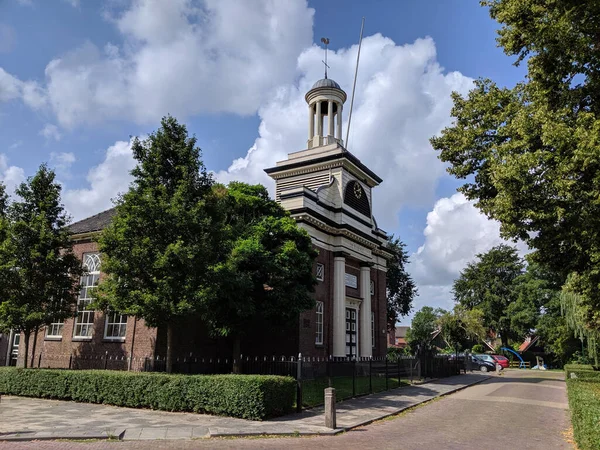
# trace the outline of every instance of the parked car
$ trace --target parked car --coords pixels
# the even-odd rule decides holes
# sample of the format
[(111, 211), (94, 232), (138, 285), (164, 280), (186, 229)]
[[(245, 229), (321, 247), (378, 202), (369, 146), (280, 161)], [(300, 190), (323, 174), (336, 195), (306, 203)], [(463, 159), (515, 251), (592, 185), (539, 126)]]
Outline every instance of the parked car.
[(475, 370), (480, 370), (481, 372), (496, 371), (495, 362), (490, 362), (483, 359), (479, 358), (479, 354), (478, 356), (473, 355), (471, 356), (472, 364), (472, 368)]
[(509, 368), (510, 364), (510, 363), (509, 359), (504, 356), (500, 355), (491, 355), (498, 364), (500, 364), (503, 369), (508, 368)]

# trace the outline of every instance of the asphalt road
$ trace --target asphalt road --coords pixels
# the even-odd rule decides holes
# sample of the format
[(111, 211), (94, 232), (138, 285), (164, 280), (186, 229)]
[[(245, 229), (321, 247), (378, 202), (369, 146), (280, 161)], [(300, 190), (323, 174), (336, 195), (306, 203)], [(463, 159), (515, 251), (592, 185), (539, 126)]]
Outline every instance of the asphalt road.
[(565, 385), (562, 373), (511, 370), (502, 375), (399, 415), (335, 437), (224, 439), (181, 441), (146, 441), (112, 442), (101, 441), (84, 443), (43, 441), (16, 443), (0, 443), (0, 449), (87, 449), (91, 450), (108, 449), (194, 449), (199, 448), (222, 449), (329, 449), (367, 448), (390, 449), (466, 449), (501, 448), (538, 449), (572, 449), (573, 445), (568, 440), (570, 424)]

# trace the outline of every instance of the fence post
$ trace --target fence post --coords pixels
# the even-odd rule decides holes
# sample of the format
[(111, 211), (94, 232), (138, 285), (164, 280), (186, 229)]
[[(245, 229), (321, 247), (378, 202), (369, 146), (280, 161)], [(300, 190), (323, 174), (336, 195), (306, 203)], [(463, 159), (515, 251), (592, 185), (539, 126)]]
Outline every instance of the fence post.
[(296, 412), (302, 412), (302, 405), (303, 401), (302, 396), (302, 354), (300, 353), (298, 354), (297, 369), (297, 374), (296, 378), (297, 382), (297, 399)]
[(324, 391), (325, 415), (325, 425), (327, 428), (336, 429), (336, 393), (335, 388), (326, 388)]
[(356, 362), (356, 358), (355, 357), (353, 361), (352, 382), (352, 397), (355, 397), (356, 395), (356, 370), (357, 366)]
[(372, 381), (372, 355), (369, 359), (369, 393), (373, 394)]
[(108, 351), (105, 352), (104, 371), (105, 370), (107, 369), (108, 359)]
[(385, 381), (386, 391), (389, 389), (388, 384), (388, 360), (386, 355), (385, 360)]

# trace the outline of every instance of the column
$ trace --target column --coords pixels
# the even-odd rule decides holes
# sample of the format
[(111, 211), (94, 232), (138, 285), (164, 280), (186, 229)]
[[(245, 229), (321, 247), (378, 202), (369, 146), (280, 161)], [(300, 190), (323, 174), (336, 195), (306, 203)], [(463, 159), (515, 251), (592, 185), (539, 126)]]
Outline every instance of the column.
[(333, 105), (333, 101), (329, 100), (328, 103), (328, 136), (334, 136), (334, 118)]
[(360, 357), (368, 357), (372, 356), (372, 342), (371, 319), (371, 302), (370, 283), (371, 279), (370, 274), (370, 265), (362, 263), (360, 270), (360, 290), (362, 301), (360, 312), (360, 323), (359, 327), (360, 333), (359, 341), (360, 345)]
[(314, 136), (314, 118), (315, 114), (313, 105), (309, 105), (309, 125), (308, 140), (312, 140)]
[(319, 136), (323, 136), (323, 119), (321, 111), (321, 101), (316, 102), (316, 107), (317, 127), (317, 135)]
[(346, 356), (345, 341), (346, 332), (345, 331), (345, 299), (346, 295), (345, 282), (345, 256), (337, 254), (334, 258), (333, 291), (333, 356)]
[(338, 104), (337, 107), (337, 114), (336, 112), (337, 118), (337, 131), (336, 135), (337, 139), (341, 142), (342, 138), (342, 104)]

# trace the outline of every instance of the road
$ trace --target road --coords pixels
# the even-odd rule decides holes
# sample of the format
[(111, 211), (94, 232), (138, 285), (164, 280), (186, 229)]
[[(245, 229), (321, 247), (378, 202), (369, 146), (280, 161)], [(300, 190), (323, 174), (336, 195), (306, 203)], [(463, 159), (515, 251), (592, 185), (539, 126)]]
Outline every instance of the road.
[(360, 448), (397, 449), (474, 449), (512, 447), (522, 449), (572, 449), (573, 445), (567, 441), (570, 425), (565, 385), (562, 372), (540, 372), (511, 370), (502, 375), (399, 415), (335, 437), (224, 439), (181, 441), (143, 441), (113, 442), (101, 441), (85, 443), (44, 441), (16, 443), (0, 443), (0, 449), (58, 449), (62, 450), (79, 449), (93, 450), (116, 449), (246, 449), (337, 449)]

